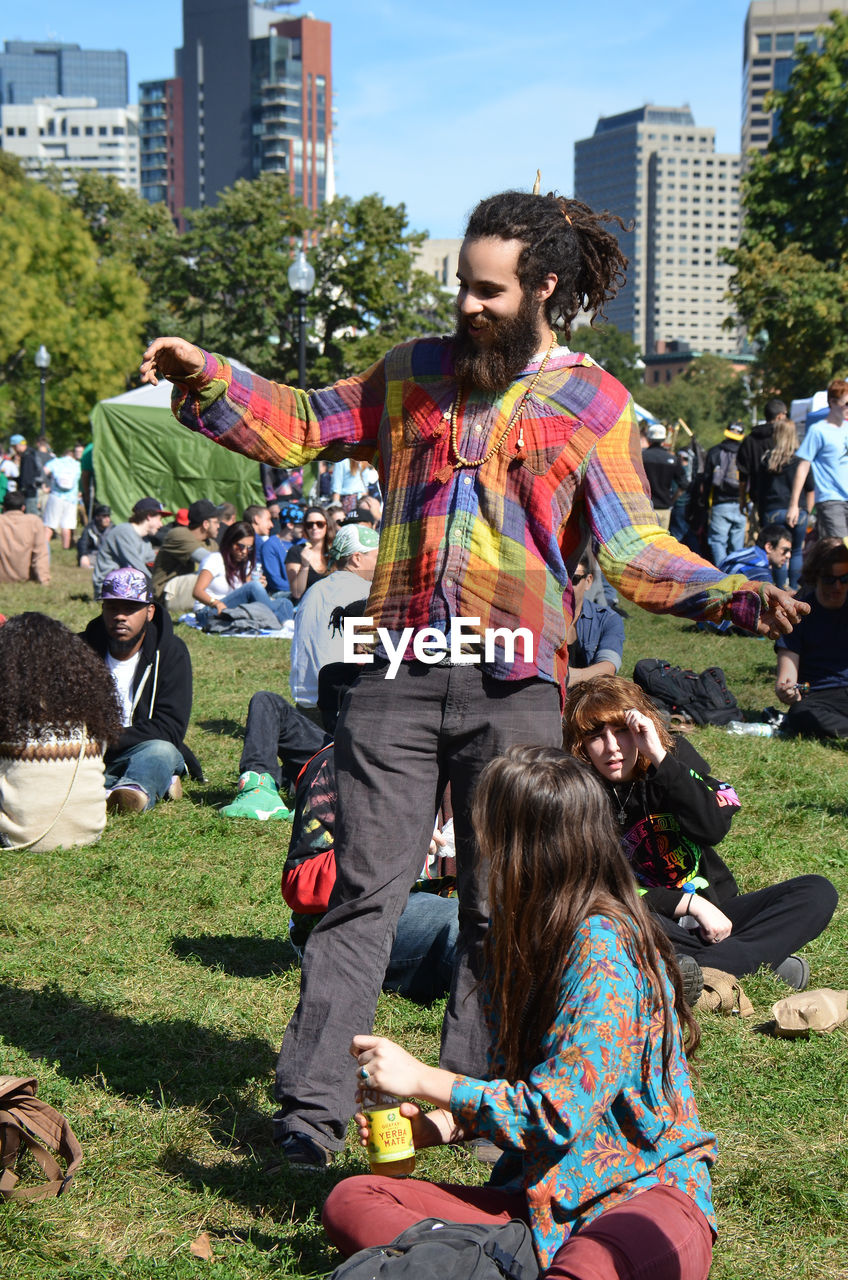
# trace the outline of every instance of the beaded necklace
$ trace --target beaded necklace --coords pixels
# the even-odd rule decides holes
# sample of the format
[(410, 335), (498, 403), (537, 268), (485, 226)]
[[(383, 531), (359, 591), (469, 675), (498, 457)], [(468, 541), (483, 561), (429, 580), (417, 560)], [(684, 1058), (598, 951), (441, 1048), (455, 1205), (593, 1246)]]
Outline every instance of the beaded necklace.
[[(446, 482), (454, 472), (464, 468), (479, 469), (500, 452), (513, 427), (519, 423), (527, 400), (537, 384), (553, 352), (558, 345), (555, 333), (549, 347), (537, 371), (518, 402), (508, 420), (505, 427), (482, 458), (475, 460), (468, 459), (460, 452), (458, 444), (458, 426), (459, 412), (463, 391), (462, 385), (458, 384), (456, 393), (450, 410), (450, 449), (456, 461), (448, 463), (436, 473), (436, 479), (441, 482)], [(519, 426), (518, 450), (523, 450), (523, 432)]]

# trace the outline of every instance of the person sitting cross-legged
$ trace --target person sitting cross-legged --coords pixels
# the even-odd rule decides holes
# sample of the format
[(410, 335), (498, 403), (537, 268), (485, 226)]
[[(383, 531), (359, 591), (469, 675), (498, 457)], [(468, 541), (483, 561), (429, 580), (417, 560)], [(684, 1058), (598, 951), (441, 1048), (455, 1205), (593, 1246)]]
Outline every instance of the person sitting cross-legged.
[(804, 990), (811, 974), (806, 960), (794, 953), (824, 931), (837, 905), (837, 893), (830, 881), (819, 875), (802, 875), (749, 893), (740, 893), (732, 873), (713, 846), (726, 837), (740, 802), (732, 786), (711, 776), (709, 766), (685, 738), (674, 739), (665, 728), (657, 710), (637, 684), (619, 677), (601, 676), (578, 686), (568, 697), (564, 714), (564, 740), (571, 753), (587, 762), (602, 781), (620, 830), (621, 842), (646, 906), (672, 942), (676, 955), (740, 977), (767, 966), (792, 987)]
[(137, 569), (125, 567), (107, 573), (101, 589), (102, 612), (87, 625), (82, 637), (102, 657), (114, 681), (122, 711), (123, 732), (117, 742), (104, 755), (109, 808), (139, 811), (153, 808), (162, 797), (176, 799), (182, 795), (180, 776), (188, 769), (194, 779), (202, 780), (202, 768), (184, 741), (192, 706), (192, 667), (185, 643), (174, 635), (168, 611), (152, 602), (151, 582)]

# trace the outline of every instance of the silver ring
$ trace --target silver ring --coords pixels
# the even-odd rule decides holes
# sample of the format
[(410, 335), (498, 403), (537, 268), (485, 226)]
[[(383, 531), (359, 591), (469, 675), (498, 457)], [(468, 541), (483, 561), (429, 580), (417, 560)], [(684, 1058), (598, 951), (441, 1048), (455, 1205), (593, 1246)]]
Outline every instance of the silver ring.
[(363, 1082), (367, 1082), (369, 1079), (369, 1073), (366, 1067), (364, 1066), (360, 1068), (358, 1075)]

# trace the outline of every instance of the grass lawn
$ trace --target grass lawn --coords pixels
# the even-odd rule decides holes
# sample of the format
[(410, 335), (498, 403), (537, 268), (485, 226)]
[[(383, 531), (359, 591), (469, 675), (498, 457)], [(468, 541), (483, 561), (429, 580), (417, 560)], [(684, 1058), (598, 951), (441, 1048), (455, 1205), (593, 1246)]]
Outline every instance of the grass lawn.
[[(0, 920), (0, 1072), (39, 1077), (39, 1094), (68, 1115), (84, 1149), (84, 1162), (68, 1195), (56, 1200), (0, 1207), (0, 1270), (21, 1280), (197, 1276), (208, 1265), (189, 1250), (202, 1231), (211, 1237), (215, 1277), (320, 1276), (339, 1261), (323, 1239), (317, 1213), (334, 1180), (365, 1167), (360, 1148), (351, 1146), (327, 1175), (297, 1175), (275, 1168), (270, 1135), (273, 1066), (284, 1026), (297, 1003), (298, 975), (278, 886), (289, 834), (288, 824), (229, 823), (216, 811), (233, 793), (249, 694), (265, 687), (287, 692), (288, 642), (220, 639), (187, 632), (195, 676), (194, 715), (187, 740), (204, 764), (208, 784), (187, 783), (184, 799), (141, 816), (115, 816), (98, 846), (47, 853), (5, 855)], [(806, 1041), (778, 1040), (757, 1030), (787, 988), (765, 973), (744, 982), (757, 1016), (746, 1022), (706, 1015), (696, 1088), (703, 1120), (720, 1138), (715, 1193), (721, 1233), (712, 1274), (718, 1280), (768, 1280), (772, 1277), (848, 1278), (848, 1028)], [(735, 784), (743, 807), (722, 850), (744, 890), (812, 870), (830, 876), (848, 904), (848, 754), (844, 747), (732, 736), (706, 729), (692, 738), (717, 775)], [(702, 635), (686, 622), (652, 617), (634, 608), (628, 623), (624, 675), (645, 655), (691, 667), (722, 666), (743, 708), (754, 713), (771, 701), (772, 647), (767, 641)], [(79, 630), (95, 612), (88, 575), (63, 551), (54, 552), (54, 585), (0, 586), (0, 612), (41, 609)], [(381, 997), (377, 1027), (435, 1063), (442, 1007), (420, 1008), (396, 997)], [(848, 911), (841, 905), (829, 930), (807, 949), (816, 986), (848, 987)], [(482, 1182), (481, 1167), (464, 1152), (444, 1151), (420, 1157), (424, 1175)]]

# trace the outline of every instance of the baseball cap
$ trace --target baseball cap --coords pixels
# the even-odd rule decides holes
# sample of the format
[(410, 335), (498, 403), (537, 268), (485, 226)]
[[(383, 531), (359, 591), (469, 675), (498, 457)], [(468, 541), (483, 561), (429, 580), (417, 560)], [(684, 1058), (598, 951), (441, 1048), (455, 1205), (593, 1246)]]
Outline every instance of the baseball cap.
[(153, 514), (158, 514), (164, 516), (170, 516), (174, 513), (165, 509), (158, 499), (151, 497), (144, 497), (135, 503), (132, 510), (133, 514), (139, 516)]
[(354, 524), (341, 527), (336, 534), (329, 555), (330, 559), (336, 561), (347, 557), (357, 552), (366, 552), (377, 548), (379, 544), (379, 534), (373, 529), (368, 526), (360, 524)]
[(659, 423), (655, 423), (647, 425), (645, 433), (647, 439), (652, 442), (661, 442), (665, 440), (667, 432), (665, 426)]
[(18, 434), (13, 434), (10, 439), (10, 445), (15, 446), (21, 443), (25, 442), (25, 436)]
[(101, 600), (116, 599), (141, 603), (151, 603), (152, 599), (151, 583), (141, 571), (128, 566), (111, 570), (104, 578), (101, 591)]
[(280, 513), (279, 517), (282, 522), (295, 524), (301, 522), (304, 514), (301, 508), (295, 505), (285, 505), (280, 508)]
[(176, 525), (183, 527), (187, 527), (189, 524), (189, 513), (188, 508), (179, 508), (176, 512), (174, 518)]
[(724, 438), (728, 439), (741, 441), (745, 434), (745, 429), (741, 424), (731, 423), (726, 429), (724, 433)]
[(205, 499), (200, 499), (191, 504), (187, 510), (187, 520), (189, 527), (197, 527), (206, 520), (219, 516), (219, 508), (209, 500)]
[(111, 515), (111, 507), (106, 504), (95, 504), (93, 510), (93, 517)]

